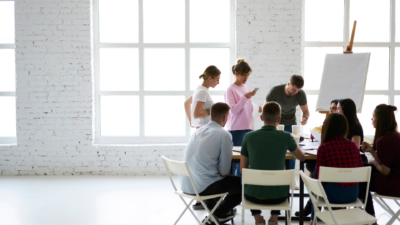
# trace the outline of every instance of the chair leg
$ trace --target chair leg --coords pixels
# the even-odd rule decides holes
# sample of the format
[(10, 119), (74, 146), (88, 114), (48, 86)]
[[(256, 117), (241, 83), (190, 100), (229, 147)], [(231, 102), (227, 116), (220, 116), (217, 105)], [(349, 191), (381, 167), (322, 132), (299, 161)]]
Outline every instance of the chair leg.
[(288, 210), (288, 225), (291, 225), (291, 210)]
[(198, 218), (196, 217), (194, 213), (190, 208), (191, 203), (195, 200), (193, 198), (189, 203), (188, 205), (185, 200), (184, 201), (183, 197), (179, 196), (182, 200), (186, 206), (186, 207), (181, 214), (174, 224), (175, 225), (177, 224), (186, 211), (186, 210), (190, 209), (189, 210), (194, 217), (195, 217), (196, 221), (200, 224), (200, 222)]
[(205, 219), (203, 223), (202, 224), (202, 225), (206, 224), (209, 219), (211, 218), (214, 222), (214, 223), (219, 224), (218, 222), (213, 215), (214, 212), (218, 207), (222, 201), (223, 200), (223, 196), (222, 198), (221, 196), (219, 200), (214, 207), (210, 213), (210, 211), (202, 199), (200, 199), (200, 203), (202, 204), (205, 209), (209, 214)]
[(242, 204), (242, 210), (241, 221), (241, 225), (244, 225), (245, 218), (244, 220), (245, 214), (245, 210)]
[(400, 213), (400, 208), (392, 217), (388, 222), (387, 225), (391, 225), (396, 219), (399, 219)]
[(288, 225), (288, 210), (285, 210), (285, 225)]

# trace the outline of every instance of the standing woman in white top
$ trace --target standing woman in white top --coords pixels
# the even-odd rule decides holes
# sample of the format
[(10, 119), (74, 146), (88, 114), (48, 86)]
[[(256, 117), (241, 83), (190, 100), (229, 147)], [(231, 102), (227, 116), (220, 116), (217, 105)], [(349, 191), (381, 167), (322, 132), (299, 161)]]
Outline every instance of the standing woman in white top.
[(203, 74), (199, 76), (199, 79), (203, 79), (203, 83), (196, 88), (192, 96), (185, 101), (184, 105), (186, 114), (189, 120), (191, 126), (198, 128), (209, 123), (211, 121), (210, 114), (210, 108), (214, 103), (210, 96), (208, 92), (210, 87), (215, 88), (219, 83), (220, 76), (221, 72), (216, 66), (210, 64), (205, 70)]

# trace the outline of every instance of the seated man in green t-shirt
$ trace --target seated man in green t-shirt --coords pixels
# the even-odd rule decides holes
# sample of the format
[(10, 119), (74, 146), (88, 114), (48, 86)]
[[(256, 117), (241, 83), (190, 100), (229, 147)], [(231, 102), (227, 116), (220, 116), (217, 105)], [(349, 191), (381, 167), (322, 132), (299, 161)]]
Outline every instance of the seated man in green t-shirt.
[[(285, 156), (288, 149), (298, 160), (304, 161), (305, 157), (290, 133), (277, 130), (276, 128), (280, 122), (281, 118), (281, 108), (279, 104), (275, 102), (269, 102), (264, 105), (261, 118), (264, 122), (264, 126), (259, 130), (253, 131), (246, 134), (243, 141), (241, 153), (241, 158), (240, 169), (244, 168), (248, 168), (260, 170), (285, 170)], [(244, 194), (245, 198), (250, 201), (259, 204), (278, 204), (288, 200), (289, 186), (266, 186), (246, 185), (245, 187)], [(251, 210), (252, 214), (256, 220), (256, 224), (265, 224), (265, 220), (261, 215), (261, 210)], [(281, 215), (279, 210), (273, 210), (271, 213), (271, 217), (268, 222), (269, 225), (277, 224), (278, 215)]]

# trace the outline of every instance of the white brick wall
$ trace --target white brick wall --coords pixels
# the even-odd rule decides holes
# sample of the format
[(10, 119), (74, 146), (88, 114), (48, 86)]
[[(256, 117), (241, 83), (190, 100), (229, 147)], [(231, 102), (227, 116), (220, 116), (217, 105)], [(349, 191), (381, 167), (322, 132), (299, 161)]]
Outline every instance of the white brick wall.
[[(16, 21), (17, 133), (18, 144), (14, 146), (0, 145), (0, 167), (1, 175), (69, 175), (92, 174), (117, 175), (155, 175), (166, 174), (159, 155), (165, 155), (174, 159), (181, 159), (185, 145), (92, 146), (93, 128), (93, 89), (91, 37), (91, 0), (15, 0)], [(272, 86), (286, 82), (292, 74), (299, 74), (301, 70), (301, 0), (276, 0), (272, 1), (262, 0), (237, 0), (237, 56), (246, 58), (250, 63), (254, 71), (249, 86), (259, 86), (260, 90), (255, 99), (261, 105), (267, 93)]]
[[(260, 89), (254, 98), (255, 102), (261, 106), (264, 102), (267, 94), (272, 87), (281, 84), (287, 83), (292, 75), (297, 74), (301, 75), (301, 70), (302, 50), (301, 46), (302, 38), (302, 0), (237, 0), (236, 25), (237, 58), (245, 58), (251, 65), (253, 72), (248, 82), (249, 86), (254, 87), (258, 86)], [(263, 125), (261, 120), (257, 120), (254, 128), (259, 128)], [(300, 118), (301, 115), (298, 109), (297, 118)]]

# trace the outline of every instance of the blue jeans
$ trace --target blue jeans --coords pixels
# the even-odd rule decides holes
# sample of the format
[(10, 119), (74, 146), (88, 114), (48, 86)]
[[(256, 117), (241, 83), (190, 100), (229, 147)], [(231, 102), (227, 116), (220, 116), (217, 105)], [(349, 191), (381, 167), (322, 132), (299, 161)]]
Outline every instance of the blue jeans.
[[(359, 186), (358, 184), (351, 187), (344, 187), (337, 183), (323, 183), (323, 186), (328, 199), (330, 203), (333, 203), (340, 204), (353, 202), (357, 200), (359, 192)], [(314, 217), (314, 208), (312, 205), (311, 212), (311, 217), (310, 217), (313, 221)], [(320, 207), (317, 208), (321, 209)]]
[[(289, 168), (285, 168), (288, 169), (295, 169), (295, 165), (296, 161), (295, 159), (291, 159), (290, 161), (289, 159)], [(292, 125), (284, 125), (284, 131), (291, 133), (292, 133)], [(296, 123), (295, 125), (297, 125)]]
[[(242, 146), (243, 139), (246, 133), (247, 133), (253, 130), (247, 129), (245, 130), (240, 130), (228, 131), (231, 133), (232, 137), (233, 145), (236, 146)], [(231, 171), (231, 175), (240, 176), (241, 178), (242, 174), (240, 172), (240, 163), (233, 163), (232, 165), (233, 171)]]
[[(244, 194), (244, 196), (247, 200), (257, 204), (278, 204), (288, 200), (288, 197), (279, 198), (273, 199), (260, 199)], [(251, 209), (252, 216), (253, 216), (261, 214), (261, 210), (255, 210)], [(271, 210), (271, 215), (280, 215), (280, 210)]]

